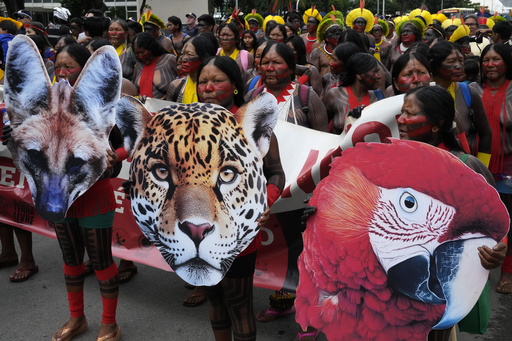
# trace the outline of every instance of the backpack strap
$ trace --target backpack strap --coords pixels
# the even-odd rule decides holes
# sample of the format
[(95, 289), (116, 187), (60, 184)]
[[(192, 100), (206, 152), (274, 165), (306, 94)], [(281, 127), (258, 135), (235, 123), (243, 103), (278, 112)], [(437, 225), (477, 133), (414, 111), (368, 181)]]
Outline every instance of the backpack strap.
[(461, 89), (465, 102), (468, 107), (470, 107), (472, 102), (471, 93), (469, 87), (466, 83), (458, 82), (459, 85)]
[(465, 164), (467, 164), (467, 161), (469, 154), (462, 154), (464, 155), (460, 156), (460, 160)]
[(185, 84), (186, 78), (183, 78), (181, 82), (180, 82), (176, 88), (175, 92), (173, 96), (173, 102), (177, 102), (178, 98), (182, 88), (183, 88), (184, 84)]
[(466, 104), (468, 108), (470, 118), (474, 123), (474, 113), (472, 108), (471, 107), (472, 99), (470, 89), (467, 83), (458, 82), (459, 85), (461, 90)]
[(261, 86), (257, 88), (256, 88), (252, 95), (252, 98), (256, 97), (257, 95), (261, 93), (264, 87), (265, 86)]
[(381, 90), (379, 89), (375, 89), (377, 90), (373, 90), (373, 92), (376, 96), (379, 101), (385, 98), (384, 97), (384, 96)]
[(260, 78), (260, 75), (258, 75), (254, 77), (251, 81), (248, 88), (248, 91), (252, 90), (255, 86)]
[(248, 67), (248, 51), (244, 50), (240, 50), (240, 58), (242, 65), (243, 70), (246, 71)]
[(309, 111), (309, 107), (308, 106), (309, 102), (310, 86), (302, 85), (299, 84), (299, 100), (301, 105), (301, 109), (304, 114), (308, 116)]

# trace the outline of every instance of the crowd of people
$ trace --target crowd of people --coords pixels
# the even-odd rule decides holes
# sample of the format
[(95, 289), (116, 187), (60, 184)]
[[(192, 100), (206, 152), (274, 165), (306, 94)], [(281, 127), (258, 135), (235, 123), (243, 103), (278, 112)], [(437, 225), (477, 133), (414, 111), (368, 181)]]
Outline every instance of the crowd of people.
[[(512, 208), (512, 67), (511, 43), (512, 24), (500, 16), (489, 17), (470, 15), (464, 18), (448, 18), (442, 13), (433, 14), (419, 8), (404, 16), (379, 18), (363, 7), (352, 10), (345, 16), (334, 9), (326, 14), (313, 7), (301, 14), (292, 11), (283, 16), (272, 14), (265, 17), (253, 11), (245, 15), (235, 14), (218, 24), (210, 14), (187, 13), (185, 25), (178, 16), (170, 16), (166, 23), (153, 13), (147, 12), (138, 19), (109, 19), (99, 10), (91, 10), (83, 17), (70, 18), (68, 9), (57, 6), (54, 10), (52, 23), (47, 26), (32, 20), (31, 12), (24, 10), (0, 21), (1, 77), (4, 69), (8, 43), (17, 34), (26, 34), (35, 42), (50, 78), (55, 84), (64, 79), (72, 86), (92, 53), (101, 46), (110, 45), (116, 49), (121, 62), (123, 75), (122, 94), (185, 103), (202, 102), (219, 104), (234, 113), (241, 105), (262, 92), (272, 93), (278, 101), (279, 119), (308, 128), (332, 134), (346, 133), (365, 107), (386, 97), (406, 94), (399, 122), (400, 138), (421, 141), (449, 151), (465, 160), (468, 165), (488, 178), (489, 183), (496, 187), (510, 215)], [(105, 212), (77, 213), (56, 224), (56, 231), (64, 256), (66, 284), (72, 318), (53, 336), (52, 340), (69, 340), (87, 328), (83, 310), (83, 277), (93, 270), (97, 273), (104, 304), (104, 317), (98, 340), (119, 340), (121, 332), (115, 321), (115, 310), (119, 283), (127, 282), (138, 270), (129, 260), (122, 260), (118, 269), (107, 249), (112, 237), (113, 206), (111, 199), (92, 194), (109, 207)], [(295, 313), (292, 293), (277, 291), (271, 295), (269, 308), (255, 314), (252, 310), (252, 280), (257, 249), (262, 241), (257, 239), (235, 262), (233, 269), (219, 285), (211, 288), (195, 288), (183, 303), (188, 306), (196, 306), (208, 300), (210, 305), (210, 319), (216, 340), (254, 340), (256, 336), (256, 320), (264, 322)], [(26, 280), (39, 271), (32, 253), (30, 232), (0, 223), (1, 248), (0, 267), (18, 266), (10, 280), (17, 283)], [(512, 252), (504, 240), (492, 248), (482, 247), (479, 253), (485, 268), (501, 267), (501, 277), (495, 291), (505, 294), (512, 294)], [(265, 164), (269, 208), (277, 199), (283, 189), (285, 175), (280, 164), (277, 140), (274, 135)], [(125, 154), (110, 151), (111, 166), (95, 187), (107, 188), (110, 177), (116, 174), (115, 165)], [(319, 332), (312, 327), (298, 331), (297, 340), (314, 340)], [(450, 331), (432, 332), (429, 339), (447, 340)], [(13, 230), (20, 244), (21, 258), (15, 252)], [(83, 264), (84, 246), (88, 251), (91, 262)], [(85, 201), (76, 205), (91, 205)]]

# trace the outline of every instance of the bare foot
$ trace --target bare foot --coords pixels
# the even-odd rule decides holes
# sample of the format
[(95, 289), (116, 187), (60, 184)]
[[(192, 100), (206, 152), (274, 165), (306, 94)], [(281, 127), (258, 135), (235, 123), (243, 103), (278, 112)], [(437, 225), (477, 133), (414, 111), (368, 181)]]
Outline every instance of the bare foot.
[(503, 273), (502, 271), (500, 279), (497, 285), (496, 290), (498, 293), (507, 294), (511, 294), (512, 292), (512, 273)]

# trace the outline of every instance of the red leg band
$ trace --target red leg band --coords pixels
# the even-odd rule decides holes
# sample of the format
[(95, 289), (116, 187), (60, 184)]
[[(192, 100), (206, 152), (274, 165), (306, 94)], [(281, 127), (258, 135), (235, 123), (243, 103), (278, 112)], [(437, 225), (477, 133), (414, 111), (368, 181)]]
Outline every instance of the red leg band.
[(78, 318), (84, 315), (84, 298), (83, 291), (75, 292), (71, 292), (67, 291), (68, 297), (70, 314), (71, 318)]
[(502, 273), (512, 273), (512, 255), (507, 255), (502, 265), (501, 270)]
[(116, 275), (118, 274), (118, 270), (117, 266), (115, 262), (113, 262), (110, 266), (105, 269), (101, 270), (95, 270), (96, 275), (99, 281), (104, 281), (108, 280), (112, 278)]
[(111, 324), (116, 323), (116, 311), (118, 299), (117, 297), (111, 299), (102, 297), (103, 306), (102, 323), (103, 324)]
[(124, 147), (121, 147), (115, 150), (115, 151), (118, 155), (118, 162), (122, 161), (128, 158), (129, 155), (128, 154)]
[(84, 263), (80, 263), (82, 264), (75, 266), (71, 266), (64, 264), (64, 274), (71, 277), (75, 277), (80, 275), (84, 273), (85, 271), (85, 267)]

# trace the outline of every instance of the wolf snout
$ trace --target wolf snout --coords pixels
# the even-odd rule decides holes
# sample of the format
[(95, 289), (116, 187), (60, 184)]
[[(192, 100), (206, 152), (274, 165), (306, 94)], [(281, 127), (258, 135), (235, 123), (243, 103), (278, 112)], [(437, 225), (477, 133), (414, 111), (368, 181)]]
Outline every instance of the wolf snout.
[(214, 230), (214, 226), (210, 225), (209, 223), (205, 223), (198, 225), (192, 223), (187, 221), (178, 224), (180, 230), (188, 236), (194, 243), (197, 249), (199, 245), (204, 238)]

